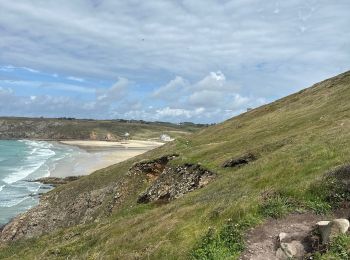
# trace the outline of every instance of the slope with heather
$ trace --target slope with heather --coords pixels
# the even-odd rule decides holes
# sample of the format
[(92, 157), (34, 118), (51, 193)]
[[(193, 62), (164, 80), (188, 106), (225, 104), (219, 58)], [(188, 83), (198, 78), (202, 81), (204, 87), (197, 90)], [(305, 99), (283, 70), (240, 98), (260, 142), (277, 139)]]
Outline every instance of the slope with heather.
[[(46, 218), (54, 223), (51, 212), (58, 212), (74, 216), (70, 221), (58, 221), (59, 226), (53, 225), (50, 233), (40, 232), (31, 234), (33, 238), (3, 244), (0, 250), (0, 258), (17, 259), (54, 259), (174, 259), (201, 258), (216, 259), (237, 258), (243, 249), (245, 228), (254, 226), (273, 214), (286, 213), (296, 208), (324, 213), (332, 207), (332, 202), (327, 199), (329, 190), (324, 187), (324, 177), (331, 169), (350, 162), (350, 71), (292, 95), (238, 116), (222, 123), (181, 138), (164, 146), (132, 159), (99, 171), (80, 179), (61, 186), (46, 194), (40, 207), (45, 207), (46, 213), (34, 222), (32, 218), (22, 216), (10, 224), (14, 233), (24, 227), (41, 226)], [(170, 172), (177, 172), (178, 167), (193, 165), (211, 173), (215, 177), (197, 189), (188, 189), (181, 196), (139, 203), (140, 194), (152, 190), (156, 182), (158, 191), (164, 192), (164, 187), (159, 184), (159, 173), (149, 172), (147, 167), (142, 167), (135, 172), (135, 164), (140, 161), (153, 165), (155, 159), (170, 154), (177, 155), (163, 167), (169, 167)], [(254, 155), (254, 159), (237, 167), (222, 167), (229, 159), (242, 158), (249, 154)], [(282, 207), (268, 207), (271, 194), (280, 199)], [(163, 173), (162, 164), (154, 164)], [(84, 210), (79, 215), (79, 208)], [(73, 208), (77, 213), (72, 215)]]

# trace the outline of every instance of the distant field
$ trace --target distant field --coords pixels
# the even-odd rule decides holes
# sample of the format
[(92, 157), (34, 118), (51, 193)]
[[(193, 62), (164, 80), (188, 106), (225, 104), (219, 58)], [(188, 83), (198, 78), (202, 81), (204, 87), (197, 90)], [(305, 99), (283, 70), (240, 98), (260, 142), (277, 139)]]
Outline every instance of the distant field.
[(159, 139), (161, 134), (166, 134), (173, 138), (177, 138), (194, 132), (202, 128), (206, 127), (206, 125), (200, 125), (189, 123), (175, 124), (164, 122), (151, 122), (131, 120), (90, 120), (66, 118), (55, 119), (33, 118), (5, 117), (0, 117), (0, 139), (17, 139), (24, 138), (58, 140), (77, 139), (88, 140), (122, 140), (127, 132), (129, 134), (128, 139)]

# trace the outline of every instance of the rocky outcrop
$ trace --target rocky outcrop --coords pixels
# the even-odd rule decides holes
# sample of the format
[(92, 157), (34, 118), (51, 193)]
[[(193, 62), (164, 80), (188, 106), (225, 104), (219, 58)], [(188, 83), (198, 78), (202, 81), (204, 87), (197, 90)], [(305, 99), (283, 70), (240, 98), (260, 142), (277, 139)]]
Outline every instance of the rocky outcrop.
[(80, 178), (82, 176), (69, 176), (64, 178), (54, 177), (46, 177), (35, 180), (35, 182), (39, 182), (41, 183), (50, 185), (54, 187), (68, 183), (72, 181), (74, 181)]
[(300, 241), (294, 240), (288, 243), (283, 242), (281, 243), (279, 248), (276, 253), (276, 255), (277, 259), (281, 260), (298, 259), (303, 259), (305, 252), (304, 246)]
[(42, 197), (39, 205), (20, 215), (15, 218), (3, 228), (0, 237), (0, 242), (16, 240), (24, 237), (27, 238), (33, 237), (56, 230), (56, 229), (69, 226), (88, 222), (106, 214), (111, 206), (112, 201), (111, 197), (115, 190), (113, 186), (110, 186), (105, 188), (93, 190), (88, 192), (79, 193), (73, 200), (71, 197), (65, 197), (65, 193), (52, 193), (44, 194)]
[(246, 154), (237, 158), (230, 159), (224, 162), (222, 166), (222, 167), (226, 168), (229, 167), (233, 168), (242, 166), (256, 160), (257, 159), (256, 155), (252, 154), (253, 153), (250, 153)]
[[(331, 221), (321, 221), (317, 222), (316, 226), (319, 232), (315, 232), (321, 235), (321, 237), (312, 238), (312, 227), (310, 227), (310, 232), (306, 234), (302, 232), (288, 233), (280, 233), (277, 240), (277, 245), (276, 258), (280, 260), (297, 259), (305, 259), (307, 254), (310, 256), (319, 250), (327, 248), (327, 244), (340, 234), (344, 234), (348, 231), (349, 227), (349, 221), (346, 219), (335, 219)], [(322, 241), (322, 245), (319, 244), (320, 239)]]
[(152, 201), (163, 200), (169, 201), (176, 198), (180, 197), (189, 192), (202, 187), (209, 183), (216, 175), (197, 164), (185, 164), (181, 166), (173, 167), (168, 167), (169, 161), (179, 156), (176, 154), (171, 154), (153, 160), (143, 161), (134, 164), (125, 175), (98, 188), (94, 186), (85, 187), (86, 183), (85, 178), (69, 177), (63, 179), (55, 178), (46, 178), (39, 180), (44, 183), (59, 186), (54, 190), (41, 196), (39, 205), (20, 215), (15, 218), (0, 231), (0, 243), (16, 240), (22, 238), (29, 238), (34, 237), (66, 227), (95, 221), (110, 214), (124, 205), (125, 200), (135, 196), (135, 192), (139, 192), (144, 186), (145, 182), (150, 185), (148, 189), (139, 196), (138, 202), (145, 203)]
[(166, 155), (156, 159), (152, 160), (146, 160), (135, 163), (129, 170), (129, 175), (138, 175), (145, 176), (151, 181), (156, 179), (163, 171), (171, 159), (172, 160), (180, 155), (176, 154), (172, 154), (170, 155)]
[(199, 188), (201, 188), (206, 185), (215, 178), (216, 174), (210, 171), (203, 168), (197, 164), (186, 164), (176, 167), (169, 167), (163, 170), (163, 171), (147, 190), (140, 195), (138, 199), (138, 203), (147, 203), (153, 201), (170, 201), (180, 197), (187, 193)]

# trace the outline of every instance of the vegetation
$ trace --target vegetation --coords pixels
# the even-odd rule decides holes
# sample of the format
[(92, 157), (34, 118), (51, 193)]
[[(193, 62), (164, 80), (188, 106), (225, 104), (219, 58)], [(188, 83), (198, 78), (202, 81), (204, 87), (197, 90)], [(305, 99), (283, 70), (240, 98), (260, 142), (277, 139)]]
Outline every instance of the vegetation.
[(315, 260), (346, 260), (350, 259), (350, 236), (347, 234), (341, 234), (336, 237), (330, 241), (329, 245), (327, 246), (325, 254), (317, 253), (313, 256)]
[[(159, 157), (165, 154), (176, 153), (181, 155), (170, 164), (197, 163), (218, 174), (217, 179), (205, 187), (187, 194), (183, 197), (166, 204), (137, 204), (137, 196), (147, 187), (147, 183), (130, 184), (127, 201), (109, 215), (93, 222), (67, 228), (34, 239), (15, 242), (0, 249), (0, 259), (51, 259), (55, 257), (59, 259), (187, 259), (191, 257), (206, 259), (236, 259), (244, 246), (243, 235), (246, 228), (269, 217), (279, 217), (302, 205), (324, 214), (332, 206), (334, 197), (329, 189), (323, 189), (329, 184), (324, 179), (330, 171), (349, 162), (350, 154), (350, 73), (348, 72), (265, 106), (250, 111), (217, 125), (209, 127), (193, 134), (179, 138), (175, 141), (141, 156), (96, 172), (91, 175), (59, 187), (51, 192), (58, 195), (58, 200), (52, 203), (59, 205), (61, 199), (72, 200), (83, 191), (101, 188), (123, 177), (133, 163), (142, 159), (150, 159)], [(223, 168), (222, 164), (229, 159), (238, 157), (248, 153), (257, 154), (257, 160), (237, 168)], [(340, 237), (330, 249), (330, 254), (339, 255), (348, 254), (348, 238)], [(272, 199), (264, 194), (280, 194)], [(346, 195), (337, 194), (346, 200)]]
[(61, 139), (76, 139), (117, 140), (125, 138), (125, 133), (129, 134), (128, 138), (141, 140), (144, 139), (159, 139), (161, 134), (167, 134), (173, 138), (187, 135), (207, 126), (203, 124), (188, 124), (190, 123), (175, 124), (164, 122), (148, 122), (141, 120), (98, 120), (86, 119), (64, 118), (31, 118), (9, 117), (2, 117), (0, 120), (0, 139), (14, 139), (23, 138), (46, 139), (54, 140)]
[(247, 228), (251, 227), (258, 222), (258, 219), (254, 217), (250, 217), (246, 216), (244, 220), (241, 220), (237, 223), (230, 219), (223, 225), (219, 231), (215, 231), (213, 228), (209, 228), (208, 232), (202, 237), (200, 241), (191, 252), (191, 257), (194, 259), (212, 260), (223, 259), (233, 259), (237, 258), (245, 247), (244, 237), (244, 233), (247, 229)]

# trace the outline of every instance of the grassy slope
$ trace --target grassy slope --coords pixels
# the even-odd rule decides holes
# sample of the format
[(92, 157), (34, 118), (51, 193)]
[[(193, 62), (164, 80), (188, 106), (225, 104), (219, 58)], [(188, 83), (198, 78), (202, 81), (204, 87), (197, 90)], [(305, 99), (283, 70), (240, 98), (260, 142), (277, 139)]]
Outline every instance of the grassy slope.
[[(11, 130), (7, 130), (1, 133), (1, 126), (0, 129), (0, 138), (8, 137), (11, 132), (12, 138), (16, 138), (19, 134), (20, 138), (26, 137), (44, 139), (89, 139), (91, 134), (94, 133), (97, 139), (102, 140), (109, 134), (111, 134), (116, 138), (122, 138), (127, 131), (130, 134), (130, 138), (135, 139), (140, 139), (159, 138), (160, 134), (169, 134), (171, 137), (176, 138), (198, 130), (203, 126), (201, 125), (189, 124), (180, 125), (163, 122), (150, 122), (106, 120), (85, 120), (73, 119), (75, 120), (33, 118), (7, 117), (4, 118), (0, 117), (0, 126), (3, 122), (12, 126)], [(25, 135), (26, 132), (28, 136)]]
[[(300, 202), (311, 203), (316, 199), (310, 195), (313, 183), (317, 182), (327, 170), (350, 161), (350, 72), (325, 81), (310, 88), (217, 125), (176, 141), (139, 157), (97, 172), (76, 182), (71, 183), (51, 192), (62, 192), (67, 194), (67, 198), (73, 197), (75, 192), (102, 186), (122, 176), (133, 162), (143, 158), (152, 158), (171, 152), (177, 152), (182, 156), (171, 163), (199, 162), (204, 166), (218, 173), (218, 178), (206, 187), (191, 193), (166, 205), (138, 205), (136, 201), (137, 195), (144, 189), (146, 185), (136, 186), (129, 198), (129, 202), (109, 217), (94, 223), (70, 228), (29, 241), (21, 241), (0, 250), (0, 258), (28, 259), (57, 257), (63, 259), (67, 258), (114, 259), (133, 259), (138, 257), (156, 259), (185, 259), (189, 257), (189, 253), (211, 226), (220, 229), (228, 218), (238, 221), (256, 213), (262, 201), (261, 193), (265, 191), (278, 191)], [(252, 164), (236, 169), (224, 169), (219, 166), (226, 160), (247, 152), (259, 153), (259, 159)]]

